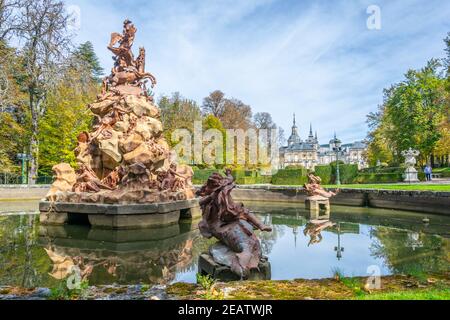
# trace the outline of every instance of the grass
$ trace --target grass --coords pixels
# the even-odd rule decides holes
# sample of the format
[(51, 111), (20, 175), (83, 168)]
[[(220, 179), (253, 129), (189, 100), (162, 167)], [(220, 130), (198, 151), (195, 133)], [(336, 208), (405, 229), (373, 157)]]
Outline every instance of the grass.
[(50, 295), (49, 300), (71, 300), (84, 299), (85, 296), (89, 287), (89, 284), (87, 280), (81, 281), (79, 288), (75, 289), (69, 289), (67, 286), (67, 280), (63, 280), (58, 283), (58, 285), (50, 289)]
[(450, 192), (450, 184), (350, 184), (348, 185), (342, 185), (338, 187), (337, 185), (328, 185), (323, 187), (328, 188), (335, 188), (356, 189), (377, 189), (394, 190), (417, 191), (439, 191)]
[(408, 291), (404, 291), (392, 292), (358, 296), (356, 299), (361, 300), (450, 300), (450, 289), (431, 289), (427, 290), (415, 291), (414, 290)]
[(367, 277), (345, 277), (340, 269), (333, 269), (333, 278), (316, 280), (307, 280), (303, 279), (270, 281), (243, 281), (224, 283), (216, 283), (213, 287), (224, 294), (205, 295), (202, 285), (175, 284), (168, 287), (168, 293), (173, 294), (179, 298), (188, 300), (193, 299), (212, 299), (217, 300), (221, 299), (234, 300), (309, 300), (313, 299), (338, 300), (450, 300), (450, 281), (448, 275), (433, 275), (433, 277), (421, 274), (411, 275), (386, 276), (381, 278), (381, 288), (377, 289), (366, 288)]

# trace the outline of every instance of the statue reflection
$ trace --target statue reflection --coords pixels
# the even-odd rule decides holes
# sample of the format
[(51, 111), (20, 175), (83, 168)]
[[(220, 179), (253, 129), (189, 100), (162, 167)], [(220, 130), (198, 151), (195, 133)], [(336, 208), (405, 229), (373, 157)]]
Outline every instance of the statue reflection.
[(197, 230), (182, 230), (178, 224), (167, 228), (144, 230), (124, 230), (118, 231), (93, 229), (87, 232), (82, 226), (41, 226), (40, 235), (40, 241), (53, 264), (53, 268), (49, 274), (53, 278), (63, 280), (70, 276), (74, 270), (79, 270), (82, 280), (89, 280), (90, 285), (98, 285), (114, 283), (121, 284), (167, 284), (174, 280), (179, 273), (195, 270), (199, 252), (194, 248), (202, 246), (202, 239)]
[(94, 266), (92, 263), (85, 263), (83, 257), (79, 256), (73, 257), (61, 255), (56, 252), (57, 250), (51, 246), (48, 248), (43, 248), (46, 252), (53, 264), (53, 268), (49, 275), (57, 280), (61, 280), (65, 279), (73, 273), (76, 268), (80, 271), (81, 280), (85, 280), (89, 277), (93, 270)]
[(329, 220), (310, 220), (305, 227), (303, 231), (304, 235), (310, 237), (310, 240), (308, 244), (308, 247), (312, 245), (320, 243), (323, 239), (321, 232), (328, 228), (337, 225)]

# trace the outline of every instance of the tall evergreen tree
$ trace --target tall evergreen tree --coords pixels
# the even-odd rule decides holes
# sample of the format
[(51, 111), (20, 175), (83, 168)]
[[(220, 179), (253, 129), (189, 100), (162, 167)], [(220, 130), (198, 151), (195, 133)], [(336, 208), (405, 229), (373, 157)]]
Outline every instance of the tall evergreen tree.
[(74, 54), (75, 58), (82, 62), (86, 63), (91, 75), (92, 79), (99, 82), (103, 74), (104, 70), (101, 66), (98, 58), (95, 52), (93, 45), (90, 41), (85, 42), (79, 45)]

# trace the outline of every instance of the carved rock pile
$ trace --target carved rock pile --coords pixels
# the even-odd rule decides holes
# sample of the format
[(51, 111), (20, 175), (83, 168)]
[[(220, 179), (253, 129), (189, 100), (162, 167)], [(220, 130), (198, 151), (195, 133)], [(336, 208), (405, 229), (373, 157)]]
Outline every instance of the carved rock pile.
[[(67, 164), (62, 164), (54, 167), (56, 178), (55, 183), (60, 184), (64, 180), (64, 188), (54, 187), (48, 195), (46, 199), (52, 198), (56, 201), (68, 202), (123, 203), (149, 203), (191, 199), (195, 196), (191, 181), (193, 174), (192, 169), (187, 166), (175, 164), (168, 144), (163, 136), (163, 127), (159, 117), (159, 111), (150, 98), (144, 96), (126, 95), (109, 93), (99, 97), (97, 101), (89, 106), (95, 117), (92, 133), (84, 132), (78, 136), (78, 145), (75, 151), (78, 167), (75, 180), (72, 173), (68, 172)], [(67, 191), (71, 183), (72, 191)]]
[[(145, 49), (141, 47), (139, 59), (134, 60), (131, 49), (136, 31), (131, 21), (125, 20), (123, 35), (113, 33), (109, 49), (116, 55), (112, 75), (104, 79), (104, 89), (95, 102), (89, 105), (94, 117), (91, 132), (82, 132), (78, 137), (78, 145), (75, 151), (78, 167), (76, 172), (65, 163), (53, 167), (56, 180), (46, 198), (48, 201), (100, 203), (114, 204), (167, 202), (194, 198), (194, 189), (191, 182), (193, 174), (191, 167), (175, 164), (175, 157), (163, 135), (163, 126), (160, 120), (160, 112), (146, 88), (146, 79), (151, 79), (153, 86), (156, 82), (154, 76), (145, 71)], [(118, 42), (120, 47), (114, 47)]]

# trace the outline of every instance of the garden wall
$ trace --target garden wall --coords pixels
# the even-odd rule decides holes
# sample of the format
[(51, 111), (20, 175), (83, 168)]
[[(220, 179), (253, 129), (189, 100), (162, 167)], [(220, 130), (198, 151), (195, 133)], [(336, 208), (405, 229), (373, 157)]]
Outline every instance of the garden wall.
[(22, 185), (5, 185), (0, 187), (0, 200), (39, 200), (45, 197), (49, 190), (50, 185), (38, 185), (34, 186)]
[[(366, 206), (378, 208), (401, 210), (420, 212), (434, 214), (450, 215), (450, 192), (414, 191), (382, 190), (364, 189), (341, 189), (340, 193), (335, 197), (331, 199), (331, 204), (337, 205), (356, 206)], [(301, 188), (283, 186), (240, 186), (233, 193), (234, 199), (238, 201), (281, 202), (300, 203), (304, 203), (306, 195)]]

